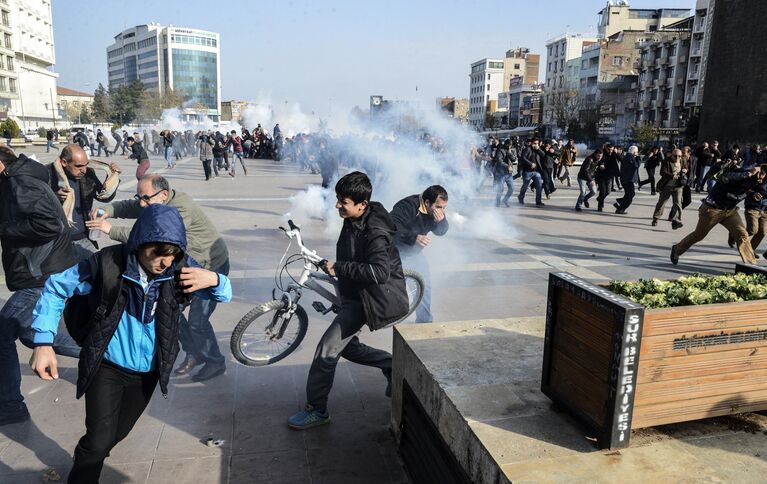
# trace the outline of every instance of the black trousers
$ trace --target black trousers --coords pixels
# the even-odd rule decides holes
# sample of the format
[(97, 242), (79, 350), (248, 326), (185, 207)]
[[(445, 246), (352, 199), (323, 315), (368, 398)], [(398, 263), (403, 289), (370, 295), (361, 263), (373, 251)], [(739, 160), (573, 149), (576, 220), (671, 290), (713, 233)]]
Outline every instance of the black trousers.
[(102, 363), (85, 395), (86, 413), (86, 433), (80, 440), (74, 452), (74, 464), (68, 478), (69, 484), (81, 484), (98, 483), (104, 461), (114, 446), (126, 437), (148, 404), (158, 381), (157, 371), (146, 373), (129, 373), (110, 365)]
[(322, 412), (326, 411), (328, 398), (333, 384), (335, 371), (339, 358), (343, 357), (349, 361), (359, 364), (379, 368), (386, 375), (391, 373), (392, 365), (392, 355), (385, 351), (370, 347), (360, 342), (357, 335), (365, 323), (366, 317), (360, 301), (344, 299), (341, 308), (331, 324), (322, 337), (317, 347), (309, 372), (306, 391), (308, 404)]
[(628, 181), (622, 180), (622, 184), (624, 193), (624, 196), (616, 200), (622, 210), (626, 210), (631, 204), (635, 196), (635, 186), (633, 181)]
[(208, 159), (202, 161), (204, 171), (205, 179), (209, 180), (212, 175), (212, 160)]
[(613, 181), (613, 177), (602, 176), (597, 178), (596, 179), (598, 190), (597, 203), (598, 201), (598, 209), (602, 209), (606, 198), (611, 192), (611, 185)]

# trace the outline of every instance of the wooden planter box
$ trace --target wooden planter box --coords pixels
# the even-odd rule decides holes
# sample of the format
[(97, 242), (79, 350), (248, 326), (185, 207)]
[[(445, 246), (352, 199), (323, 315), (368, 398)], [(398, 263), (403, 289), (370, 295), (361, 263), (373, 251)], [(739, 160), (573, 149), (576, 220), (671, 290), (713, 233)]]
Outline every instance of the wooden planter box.
[[(619, 448), (628, 446), (632, 429), (767, 409), (767, 300), (656, 309), (649, 309), (568, 273), (550, 273), (542, 381), (542, 391), (557, 404), (578, 418), (593, 431), (601, 448)], [(756, 266), (737, 264), (735, 272), (767, 274), (765, 270)]]

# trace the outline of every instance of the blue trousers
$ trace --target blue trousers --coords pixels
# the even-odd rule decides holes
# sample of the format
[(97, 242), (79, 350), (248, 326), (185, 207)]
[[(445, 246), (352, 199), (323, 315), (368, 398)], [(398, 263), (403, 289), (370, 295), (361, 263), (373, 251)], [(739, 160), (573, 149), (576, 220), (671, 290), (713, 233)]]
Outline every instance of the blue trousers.
[[(16, 338), (20, 339), (26, 346), (32, 347), (35, 332), (31, 327), (33, 310), (42, 292), (42, 288), (31, 288), (15, 291), (0, 310), (0, 412), (14, 412), (23, 401), (20, 389), (21, 381), (19, 358), (16, 346)], [(57, 354), (78, 358), (80, 352), (80, 348), (67, 332), (62, 319), (53, 343), (54, 350)]]
[(542, 181), (541, 174), (537, 172), (532, 171), (522, 173), (522, 177), (523, 181), (522, 186), (519, 193), (518, 199), (522, 202), (524, 202), (524, 197), (529, 185), (532, 180), (535, 188), (535, 194), (536, 204), (542, 203)]
[[(183, 349), (188, 355), (192, 355), (196, 360), (213, 363), (224, 363), (225, 359), (219, 348), (215, 333), (210, 322), (210, 318), (217, 306), (216, 301), (193, 297), (190, 305), (188, 318), (182, 313), (180, 317), (179, 340)], [(214, 271), (226, 275), (229, 271), (229, 261)]]

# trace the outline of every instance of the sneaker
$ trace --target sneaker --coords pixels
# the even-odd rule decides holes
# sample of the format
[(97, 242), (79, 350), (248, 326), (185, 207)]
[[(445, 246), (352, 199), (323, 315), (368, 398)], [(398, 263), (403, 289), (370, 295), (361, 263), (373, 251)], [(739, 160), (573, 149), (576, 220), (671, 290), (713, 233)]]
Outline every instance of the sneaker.
[(509, 205), (508, 201), (504, 201), (502, 202), (505, 207), (508, 208), (510, 207), (510, 203)]
[(677, 265), (679, 260), (679, 256), (677, 252), (677, 244), (674, 244), (671, 249), (670, 258), (672, 264)]
[(546, 205), (542, 202), (538, 202), (534, 205), (536, 205), (536, 207), (543, 207)]
[(517, 196), (518, 203), (522, 205), (524, 205), (524, 200), (522, 198), (518, 197)]
[(615, 213), (618, 214), (624, 215), (628, 213), (624, 210), (619, 208), (620, 209), (616, 209)]
[(30, 419), (30, 415), (27, 408), (26, 404), (23, 402), (21, 402), (15, 411), (8, 413), (0, 413), (0, 426), (24, 422)]
[(676, 230), (683, 227), (683, 223), (679, 222), (675, 222), (677, 223), (672, 223), (672, 229), (675, 230)]
[(576, 206), (575, 209), (575, 211), (580, 212), (582, 212), (582, 210), (580, 206)]
[(618, 210), (622, 209), (621, 208), (620, 204), (618, 202), (614, 202), (612, 206)]
[(586, 208), (590, 208), (590, 204), (589, 204), (588, 200), (584, 200), (583, 203)]
[(288, 421), (288, 425), (291, 429), (298, 430), (304, 430), (326, 424), (330, 422), (329, 414), (325, 411), (324, 413), (317, 410), (314, 410), (312, 406), (307, 404), (305, 409), (289, 417)]
[(658, 219), (654, 218), (653, 219), (651, 225), (653, 226), (657, 226), (658, 224)]

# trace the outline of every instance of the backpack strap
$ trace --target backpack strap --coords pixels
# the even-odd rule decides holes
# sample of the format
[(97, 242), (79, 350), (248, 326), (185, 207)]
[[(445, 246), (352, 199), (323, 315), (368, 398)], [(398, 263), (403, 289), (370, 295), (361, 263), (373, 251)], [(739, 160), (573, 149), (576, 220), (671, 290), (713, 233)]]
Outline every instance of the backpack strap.
[(124, 244), (119, 244), (102, 249), (99, 253), (99, 284), (100, 288), (99, 295), (99, 301), (94, 311), (93, 318), (101, 320), (111, 313), (118, 298), (122, 285), (122, 274), (125, 268), (126, 254), (126, 250)]

